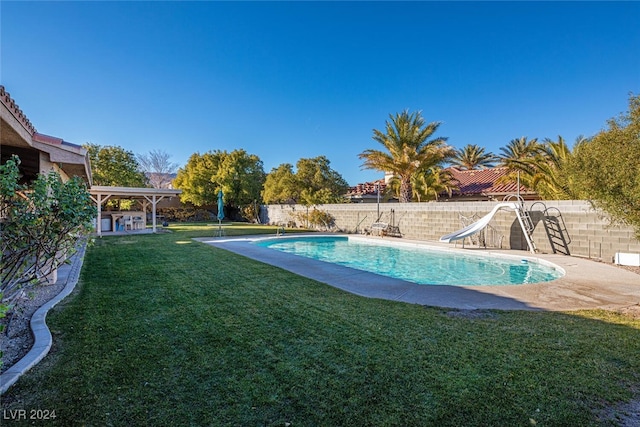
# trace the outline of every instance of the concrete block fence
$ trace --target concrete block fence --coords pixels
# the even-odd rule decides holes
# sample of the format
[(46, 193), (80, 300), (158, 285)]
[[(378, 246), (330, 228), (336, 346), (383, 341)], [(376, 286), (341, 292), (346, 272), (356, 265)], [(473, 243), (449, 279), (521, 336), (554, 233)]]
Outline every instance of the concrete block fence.
[[(612, 261), (616, 252), (640, 253), (640, 242), (635, 237), (632, 227), (611, 225), (605, 216), (595, 211), (587, 201), (532, 201), (525, 204), (534, 225), (533, 239), (539, 251), (545, 253), (565, 253), (576, 256)], [(461, 228), (470, 221), (476, 220), (488, 213), (497, 202), (479, 202), (382, 203), (379, 207), (380, 216), (379, 221), (398, 226), (404, 238), (428, 241), (436, 241), (443, 235)], [(335, 218), (332, 230), (350, 233), (362, 233), (378, 220), (378, 206), (375, 202), (354, 204), (335, 204), (319, 205), (315, 208), (328, 212)], [(527, 250), (527, 245), (515, 213), (504, 209), (496, 214), (484, 236), (487, 246), (508, 249)], [(300, 205), (263, 205), (260, 214), (262, 223), (296, 226), (305, 226), (299, 216), (314, 208)], [(477, 236), (473, 241), (466, 240), (465, 244), (478, 244)]]

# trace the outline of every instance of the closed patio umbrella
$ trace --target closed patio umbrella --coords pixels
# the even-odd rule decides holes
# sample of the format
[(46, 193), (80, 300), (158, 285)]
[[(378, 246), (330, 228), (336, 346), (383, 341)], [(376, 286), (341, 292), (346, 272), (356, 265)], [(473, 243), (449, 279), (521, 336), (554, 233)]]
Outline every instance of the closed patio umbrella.
[(224, 213), (223, 208), (224, 207), (223, 194), (222, 190), (219, 190), (218, 195), (218, 210), (217, 217), (219, 221), (219, 236), (222, 236), (221, 222), (224, 217)]

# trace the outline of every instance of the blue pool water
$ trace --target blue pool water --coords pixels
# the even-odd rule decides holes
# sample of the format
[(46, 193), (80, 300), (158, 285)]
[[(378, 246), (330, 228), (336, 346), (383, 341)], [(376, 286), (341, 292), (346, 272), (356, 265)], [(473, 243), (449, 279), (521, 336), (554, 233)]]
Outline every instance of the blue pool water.
[(458, 285), (471, 286), (494, 285), (511, 285), (544, 282), (556, 279), (562, 276), (563, 272), (552, 267), (525, 260), (494, 256), (483, 256), (446, 251), (441, 251), (414, 246), (403, 246), (372, 242), (361, 239), (350, 239), (346, 237), (332, 237), (302, 237), (271, 239), (254, 242), (258, 245), (293, 254), (405, 280), (424, 285)]

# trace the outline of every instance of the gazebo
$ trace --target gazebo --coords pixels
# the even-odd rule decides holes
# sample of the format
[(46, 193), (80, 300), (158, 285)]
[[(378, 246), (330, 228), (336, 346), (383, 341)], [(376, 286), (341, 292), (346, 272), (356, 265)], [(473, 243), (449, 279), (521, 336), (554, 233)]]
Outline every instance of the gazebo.
[(156, 207), (158, 202), (168, 197), (176, 197), (181, 194), (181, 190), (173, 189), (140, 188), (126, 187), (99, 186), (91, 186), (90, 193), (92, 200), (96, 203), (98, 211), (96, 229), (98, 236), (102, 236), (102, 227), (100, 219), (102, 212), (102, 206), (107, 200), (112, 199), (141, 200), (143, 206), (143, 210), (146, 214), (149, 205), (151, 205), (152, 221), (152, 229), (155, 234), (157, 227), (157, 222)]

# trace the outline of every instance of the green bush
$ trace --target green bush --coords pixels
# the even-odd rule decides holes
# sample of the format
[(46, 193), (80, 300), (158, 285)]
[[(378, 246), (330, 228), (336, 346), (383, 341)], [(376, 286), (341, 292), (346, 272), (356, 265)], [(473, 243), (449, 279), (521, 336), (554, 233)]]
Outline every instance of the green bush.
[(20, 185), (19, 158), (15, 156), (0, 166), (0, 216), (1, 220), (0, 236), (0, 248), (2, 252), (2, 261), (0, 265), (0, 317), (10, 308), (13, 302), (23, 289), (45, 282), (48, 276), (73, 253), (78, 238), (90, 229), (97, 212), (83, 181), (77, 177), (63, 183), (59, 174), (55, 172), (40, 176), (30, 185)]
[(204, 209), (189, 207), (182, 207), (178, 208), (161, 208), (157, 210), (157, 214), (164, 216), (165, 221), (174, 222), (187, 222), (208, 221), (214, 219), (215, 216), (209, 211)]
[(305, 213), (299, 213), (295, 216), (298, 220), (312, 228), (329, 230), (335, 226), (335, 218), (328, 212), (314, 208), (310, 211)]

